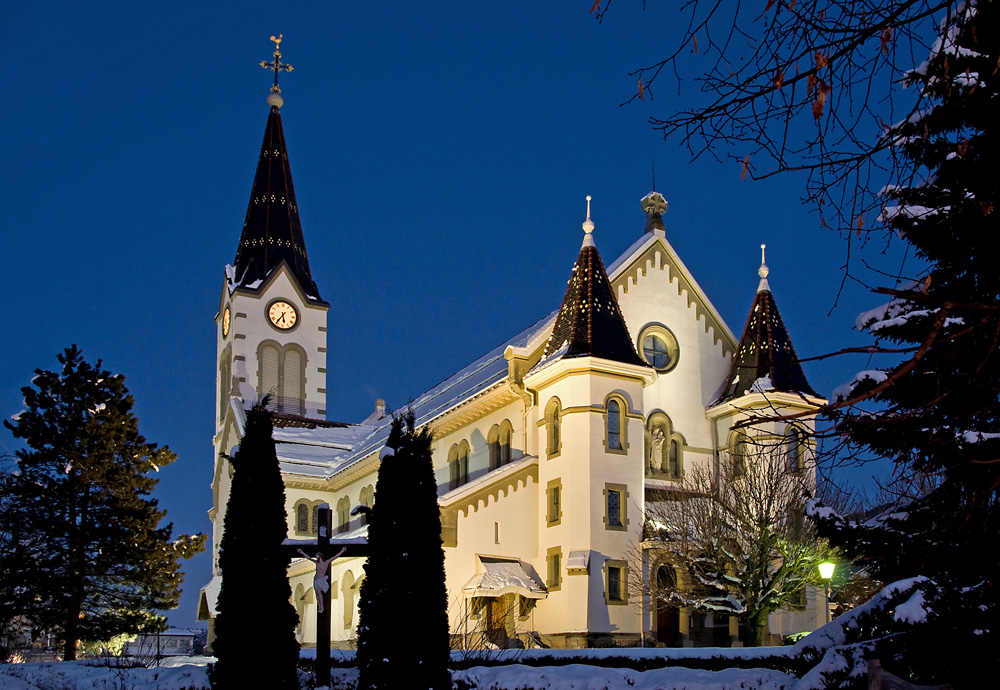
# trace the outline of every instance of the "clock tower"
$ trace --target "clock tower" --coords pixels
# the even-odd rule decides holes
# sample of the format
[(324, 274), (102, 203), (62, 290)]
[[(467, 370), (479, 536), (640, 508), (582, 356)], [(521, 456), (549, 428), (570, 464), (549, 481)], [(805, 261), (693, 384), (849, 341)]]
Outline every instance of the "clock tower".
[[(214, 506), (226, 506), (229, 487), (229, 465), (224, 459), (239, 442), (243, 431), (245, 407), (268, 395), (272, 411), (280, 415), (326, 419), (326, 356), (328, 303), (323, 300), (311, 275), (289, 163), (280, 112), (283, 102), (277, 83), (278, 72), (290, 70), (276, 48), (273, 62), (261, 64), (275, 72), (275, 82), (267, 99), (269, 111), (258, 162), (234, 264), (227, 266), (216, 319), (217, 339), (217, 396), (215, 445)], [(212, 508), (216, 554), (222, 530), (222, 512)], [(271, 39), (280, 47), (280, 37)]]

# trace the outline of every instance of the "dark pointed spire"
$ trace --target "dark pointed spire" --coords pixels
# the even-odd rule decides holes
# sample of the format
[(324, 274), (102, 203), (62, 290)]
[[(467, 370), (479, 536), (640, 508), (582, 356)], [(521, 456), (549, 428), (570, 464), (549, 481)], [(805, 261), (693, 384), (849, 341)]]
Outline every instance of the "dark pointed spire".
[(647, 366), (638, 356), (633, 345), (602, 261), (592, 238), (594, 224), (590, 218), (589, 197), (587, 219), (583, 224), (585, 238), (572, 272), (563, 302), (545, 350), (545, 358), (566, 348), (563, 358), (590, 356), (642, 366)]
[(246, 216), (235, 261), (235, 280), (237, 285), (245, 287), (252, 286), (265, 279), (282, 261), (286, 263), (307, 296), (320, 300), (320, 295), (311, 275), (292, 180), (279, 109), (280, 105), (273, 92), (267, 100), (271, 105)]
[(767, 282), (768, 268), (764, 262), (762, 245), (762, 265), (758, 272), (761, 280), (725, 386), (721, 395), (715, 404), (726, 402), (751, 392), (771, 392), (775, 391), (820, 397), (808, 384)]

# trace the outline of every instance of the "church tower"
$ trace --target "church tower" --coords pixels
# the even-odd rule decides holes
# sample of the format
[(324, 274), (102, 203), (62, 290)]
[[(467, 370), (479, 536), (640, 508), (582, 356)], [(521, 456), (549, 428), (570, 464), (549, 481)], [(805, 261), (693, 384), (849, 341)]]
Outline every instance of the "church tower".
[(564, 630), (563, 646), (588, 646), (613, 632), (639, 634), (639, 620), (628, 599), (630, 556), (641, 539), (641, 508), (644, 488), (643, 443), (643, 389), (657, 379), (655, 370), (639, 358), (593, 238), (589, 196), (584, 240), (540, 363), (525, 378), (525, 384), (536, 392), (541, 417), (537, 428), (539, 507), (538, 556), (544, 558), (548, 595), (545, 608), (539, 608), (536, 621), (541, 629)]
[[(271, 407), (278, 416), (326, 419), (326, 356), (328, 303), (323, 300), (311, 275), (289, 163), (280, 112), (283, 102), (277, 83), (278, 73), (291, 67), (281, 62), (279, 35), (273, 61), (261, 64), (275, 72), (275, 80), (267, 100), (269, 111), (245, 219), (233, 265), (227, 265), (217, 316), (217, 395), (213, 507), (208, 516), (213, 522), (213, 555), (217, 555), (222, 533), (222, 523), (229, 492), (232, 467), (225, 459), (240, 441), (245, 421), (244, 408), (268, 395)], [(217, 564), (213, 562), (213, 575), (218, 576)]]
[(748, 318), (728, 376), (721, 389), (721, 393), (707, 410), (707, 417), (716, 426), (715, 433), (720, 445), (719, 459), (737, 468), (749, 461), (754, 449), (767, 449), (785, 456), (791, 473), (802, 473), (813, 466), (815, 410), (827, 401), (812, 389), (806, 378), (778, 309), (768, 281), (769, 270), (764, 259), (765, 246), (761, 244), (762, 262), (758, 272), (760, 280)]
[(218, 316), (218, 420), (223, 423), (232, 396), (248, 404), (269, 394), (273, 411), (281, 414), (325, 418), (327, 302), (323, 301), (311, 274), (293, 185), (280, 112), (283, 101), (277, 86), (277, 73), (287, 66), (280, 62), (280, 52), (276, 50), (270, 67), (275, 70), (275, 83), (267, 100), (270, 108), (256, 171), (234, 264), (227, 267)]

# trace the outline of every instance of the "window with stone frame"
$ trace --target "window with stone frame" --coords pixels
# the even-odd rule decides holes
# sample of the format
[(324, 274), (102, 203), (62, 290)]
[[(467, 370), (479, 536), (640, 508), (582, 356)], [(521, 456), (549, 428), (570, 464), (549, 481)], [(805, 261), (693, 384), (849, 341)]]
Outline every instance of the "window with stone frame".
[(605, 599), (607, 605), (628, 605), (628, 566), (625, 560), (609, 560), (605, 561), (604, 570)]
[(606, 402), (606, 446), (609, 451), (624, 451), (622, 433), (622, 406), (618, 399), (612, 398)]
[(628, 524), (627, 509), (628, 492), (626, 484), (617, 484), (607, 483), (604, 488), (605, 510), (604, 522), (606, 529), (623, 531), (627, 529)]
[(561, 450), (561, 405), (558, 399), (554, 398), (547, 404), (545, 413), (546, 435), (547, 444), (546, 453), (548, 458), (552, 458), (558, 456)]
[(546, 517), (548, 526), (552, 526), (560, 524), (562, 515), (561, 484), (561, 478), (548, 481), (546, 490), (547, 502), (547, 513)]
[(546, 585), (549, 591), (556, 591), (560, 589), (562, 577), (561, 570), (562, 566), (561, 551), (561, 547), (553, 547), (548, 549), (546, 561), (547, 563), (547, 570)]

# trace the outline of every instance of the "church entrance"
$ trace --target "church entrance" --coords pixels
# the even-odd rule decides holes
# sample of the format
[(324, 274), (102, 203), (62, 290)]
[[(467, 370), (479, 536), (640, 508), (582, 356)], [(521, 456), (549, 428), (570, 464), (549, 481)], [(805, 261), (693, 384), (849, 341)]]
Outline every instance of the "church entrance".
[(505, 648), (508, 637), (505, 624), (506, 614), (506, 607), (504, 604), (504, 597), (495, 597), (487, 599), (486, 610), (486, 623), (485, 636), (487, 641), (499, 648)]
[(657, 568), (656, 575), (656, 583), (657, 591), (660, 595), (657, 599), (657, 606), (655, 614), (655, 639), (658, 646), (673, 647), (679, 646), (680, 641), (679, 626), (679, 611), (677, 607), (666, 603), (662, 600), (664, 594), (675, 590), (677, 585), (675, 571), (672, 565), (662, 565)]

